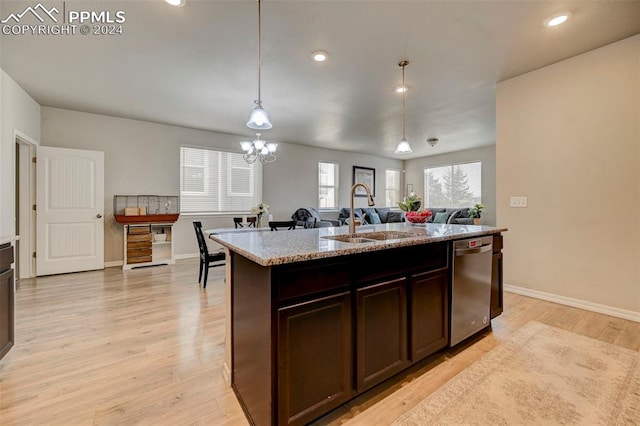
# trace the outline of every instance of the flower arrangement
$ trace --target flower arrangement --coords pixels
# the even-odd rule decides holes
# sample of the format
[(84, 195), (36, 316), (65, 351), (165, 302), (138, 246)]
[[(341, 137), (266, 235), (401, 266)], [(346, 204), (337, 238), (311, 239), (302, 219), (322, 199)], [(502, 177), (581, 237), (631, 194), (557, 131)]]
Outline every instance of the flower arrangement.
[(269, 210), (268, 210), (270, 206), (264, 203), (261, 203), (251, 209), (251, 212), (257, 216), (257, 227), (261, 227), (262, 223), (262, 218), (268, 214)]
[(405, 214), (406, 219), (410, 222), (413, 223), (425, 223), (432, 215), (432, 214), (431, 210), (424, 210), (420, 211), (410, 211)]
[(399, 208), (403, 211), (407, 212), (412, 211), (419, 211), (421, 204), (421, 199), (415, 193), (411, 193), (405, 197), (402, 202), (398, 203)]
[(486, 207), (481, 203), (476, 203), (469, 211), (469, 217), (471, 218), (475, 218), (479, 219), (481, 216), (481, 212), (484, 207)]

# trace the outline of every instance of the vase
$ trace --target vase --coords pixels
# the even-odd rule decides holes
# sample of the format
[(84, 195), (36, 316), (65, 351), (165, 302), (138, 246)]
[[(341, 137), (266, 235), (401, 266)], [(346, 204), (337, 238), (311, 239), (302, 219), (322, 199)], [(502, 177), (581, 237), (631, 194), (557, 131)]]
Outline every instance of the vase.
[(256, 223), (256, 228), (261, 228), (262, 226), (262, 214), (258, 214), (257, 216)]

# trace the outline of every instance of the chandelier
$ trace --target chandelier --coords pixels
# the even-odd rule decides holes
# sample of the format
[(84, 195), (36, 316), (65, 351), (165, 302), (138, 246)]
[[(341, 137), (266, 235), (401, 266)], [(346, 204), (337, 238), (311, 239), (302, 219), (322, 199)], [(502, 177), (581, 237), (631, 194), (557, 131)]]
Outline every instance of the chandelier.
[(251, 164), (257, 161), (263, 164), (273, 162), (277, 159), (275, 154), (278, 144), (276, 143), (269, 143), (264, 140), (260, 139), (261, 133), (256, 133), (256, 139), (252, 141), (241, 141), (240, 144), (244, 153), (243, 158), (247, 163)]

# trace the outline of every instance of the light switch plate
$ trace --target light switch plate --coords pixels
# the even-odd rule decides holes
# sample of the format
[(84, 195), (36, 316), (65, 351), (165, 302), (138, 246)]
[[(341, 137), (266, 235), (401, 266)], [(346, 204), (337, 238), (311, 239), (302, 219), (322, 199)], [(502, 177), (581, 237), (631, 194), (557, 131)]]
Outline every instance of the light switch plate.
[(510, 200), (510, 207), (515, 208), (526, 208), (527, 206), (527, 197), (525, 196), (519, 196), (517, 197), (511, 197)]

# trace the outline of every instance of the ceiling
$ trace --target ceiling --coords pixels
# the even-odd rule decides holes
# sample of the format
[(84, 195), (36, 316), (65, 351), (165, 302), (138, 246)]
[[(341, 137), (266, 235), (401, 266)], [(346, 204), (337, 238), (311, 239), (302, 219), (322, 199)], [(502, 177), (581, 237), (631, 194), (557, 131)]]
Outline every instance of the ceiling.
[[(413, 158), (495, 144), (495, 83), (640, 33), (640, 1), (390, 1), (319, 1), (267, 0), (262, 2), (262, 100), (274, 126), (263, 134), (268, 140), (373, 154), (393, 158)], [(43, 1), (44, 6), (68, 10), (126, 11), (122, 35), (2, 35), (2, 67), (41, 105), (235, 134), (242, 140), (254, 135), (245, 125), (257, 94), (257, 2), (252, 0), (206, 1), (187, 0), (184, 7), (172, 7), (161, 0), (129, 1)], [(394, 155), (394, 149), (402, 134), (401, 96), (392, 90), (402, 81), (398, 62), (404, 58), (411, 62), (406, 68), (406, 135), (414, 150), (413, 155)], [(549, 16), (568, 9), (574, 15), (560, 27), (546, 28), (542, 23)], [(33, 1), (1, 1), (1, 17), (20, 12)], [(321, 64), (311, 61), (311, 53), (317, 50), (329, 51), (329, 60)], [(425, 143), (430, 136), (441, 140), (434, 148)]]

